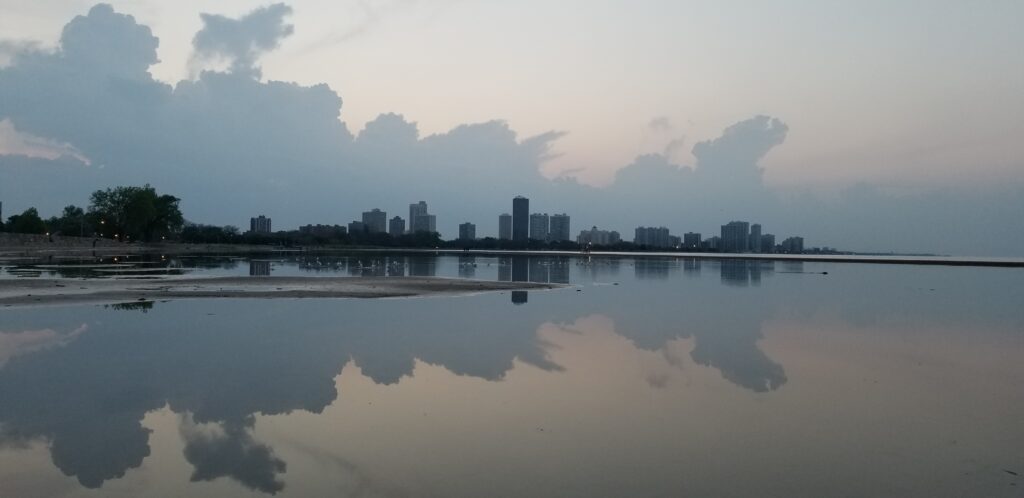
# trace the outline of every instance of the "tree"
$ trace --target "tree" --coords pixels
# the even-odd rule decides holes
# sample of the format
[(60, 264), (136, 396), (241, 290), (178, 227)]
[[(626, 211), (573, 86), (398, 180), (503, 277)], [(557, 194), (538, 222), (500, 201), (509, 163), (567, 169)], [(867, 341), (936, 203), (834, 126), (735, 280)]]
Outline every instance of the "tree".
[(65, 235), (80, 236), (84, 236), (93, 232), (91, 224), (87, 218), (83, 209), (73, 205), (69, 205), (64, 208), (60, 217), (51, 217), (47, 222), (51, 232), (59, 233)]
[(98, 219), (99, 231), (102, 236), (120, 238), (124, 240), (150, 240), (174, 234), (181, 230), (184, 220), (178, 205), (180, 199), (170, 195), (158, 195), (155, 189), (148, 184), (143, 187), (129, 187), (121, 186), (113, 189), (99, 190), (91, 194), (89, 211), (92, 216)]
[(41, 234), (46, 233), (47, 229), (46, 225), (40, 217), (36, 208), (30, 207), (20, 214), (9, 217), (5, 228), (11, 232), (18, 233)]

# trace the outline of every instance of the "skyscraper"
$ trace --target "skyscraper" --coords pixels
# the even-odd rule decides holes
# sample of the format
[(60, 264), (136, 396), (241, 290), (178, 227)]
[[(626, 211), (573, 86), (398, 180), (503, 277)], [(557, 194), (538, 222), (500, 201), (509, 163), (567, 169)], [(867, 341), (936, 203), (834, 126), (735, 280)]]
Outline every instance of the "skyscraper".
[(431, 214), (419, 214), (415, 219), (411, 226), (411, 233), (422, 232), (436, 232), (436, 216)]
[(749, 223), (741, 221), (733, 221), (729, 223), (721, 226), (721, 233), (720, 250), (723, 252), (731, 252), (735, 253), (742, 252), (747, 252), (749, 249)]
[(547, 241), (549, 233), (549, 215), (546, 213), (535, 213), (530, 215), (529, 220), (529, 238), (534, 240), (543, 241)]
[(796, 254), (800, 254), (804, 252), (804, 242), (802, 237), (789, 237), (782, 242), (781, 246), (784, 253)]
[(749, 235), (748, 248), (749, 251), (756, 253), (762, 252), (761, 247), (761, 225), (755, 223), (750, 226), (750, 231)]
[(387, 227), (387, 222), (386, 213), (377, 208), (375, 208), (370, 211), (364, 212), (362, 214), (362, 222), (366, 227), (367, 231), (371, 233), (382, 233), (386, 231)]
[(424, 201), (420, 201), (409, 205), (409, 214), (408, 221), (410, 234), (416, 231), (416, 218), (421, 215), (426, 215), (428, 211), (427, 203)]
[(499, 226), (498, 235), (500, 240), (512, 240), (512, 217), (509, 213), (504, 213), (499, 216)]
[(688, 232), (683, 235), (683, 244), (684, 248), (691, 250), (698, 250), (701, 246), (701, 233)]
[(549, 240), (554, 241), (571, 241), (570, 228), (570, 215), (564, 214), (559, 214), (551, 215), (549, 222)]
[(468, 222), (459, 225), (459, 240), (464, 241), (471, 241), (476, 239), (476, 228), (475, 224)]
[(394, 216), (389, 222), (388, 232), (391, 236), (396, 237), (402, 235), (405, 231), (406, 225), (404, 220), (398, 216)]
[(664, 227), (639, 227), (635, 229), (634, 244), (657, 248), (666, 248), (674, 245), (674, 241), (668, 228)]
[(521, 196), (517, 196), (513, 200), (512, 236), (512, 240), (518, 242), (526, 242), (529, 237), (529, 199)]
[(250, 218), (250, 231), (254, 233), (271, 233), (271, 219), (262, 215), (257, 216), (259, 217), (254, 217)]

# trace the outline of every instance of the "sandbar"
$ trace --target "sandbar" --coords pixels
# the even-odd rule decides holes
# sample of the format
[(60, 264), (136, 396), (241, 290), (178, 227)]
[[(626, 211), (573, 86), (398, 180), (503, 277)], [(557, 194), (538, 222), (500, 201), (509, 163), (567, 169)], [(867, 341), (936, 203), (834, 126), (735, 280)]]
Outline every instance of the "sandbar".
[(141, 280), (107, 279), (51, 279), (25, 278), (0, 280), (0, 307), (69, 304), (100, 304), (192, 298), (374, 298), (470, 294), (492, 291), (517, 290), (540, 290), (564, 287), (562, 284), (476, 280), (436, 277), (324, 277), (230, 276), (224, 277), (174, 278)]

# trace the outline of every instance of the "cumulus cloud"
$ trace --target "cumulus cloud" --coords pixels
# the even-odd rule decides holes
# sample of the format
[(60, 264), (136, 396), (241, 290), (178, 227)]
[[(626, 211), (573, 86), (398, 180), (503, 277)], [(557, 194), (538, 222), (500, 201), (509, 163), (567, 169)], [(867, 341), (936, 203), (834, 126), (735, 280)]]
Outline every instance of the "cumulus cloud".
[[(861, 208), (844, 198), (827, 205), (808, 197), (786, 197), (764, 186), (762, 160), (788, 138), (789, 126), (776, 117), (757, 116), (726, 127), (719, 136), (694, 143), (692, 165), (678, 163), (684, 140), (674, 136), (670, 118), (656, 116), (645, 129), (647, 135), (658, 135), (657, 144), (617, 173), (613, 184), (604, 189), (582, 185), (565, 174), (553, 182), (540, 173), (543, 163), (555, 155), (553, 146), (564, 133), (553, 131), (523, 138), (503, 120), (464, 124), (442, 133), (422, 136), (415, 122), (398, 113), (381, 114), (354, 136), (343, 120), (343, 98), (331, 87), (261, 80), (257, 59), (292, 33), (288, 5), (274, 4), (235, 18), (204, 13), (202, 30), (194, 36), (193, 64), (207, 69), (173, 86), (154, 80), (148, 70), (157, 60), (158, 38), (132, 17), (101, 3), (68, 23), (54, 51), (22, 46), (10, 65), (0, 69), (0, 118), (23, 139), (0, 153), (0, 175), (0, 197), (11, 210), (34, 205), (47, 214), (71, 202), (84, 203), (90, 191), (114, 185), (148, 183), (180, 197), (190, 220), (236, 225), (256, 213), (268, 213), (279, 227), (292, 227), (307, 223), (346, 223), (373, 206), (402, 215), (411, 201), (427, 200), (443, 235), (452, 236), (460, 222), (473, 221), (483, 236), (496, 232), (497, 214), (509, 210), (510, 199), (519, 193), (531, 197), (533, 210), (572, 214), (574, 229), (594, 225), (627, 232), (637, 225), (666, 225), (676, 232), (694, 230), (709, 234), (731, 218), (757, 221), (777, 235), (801, 234), (812, 244), (827, 244), (859, 249), (925, 250), (959, 252), (979, 247), (916, 227), (943, 225), (955, 212), (974, 212), (998, 198), (1012, 208), (1022, 189), (1010, 186), (1004, 196), (962, 195), (937, 210), (907, 209), (905, 204), (934, 205), (931, 199), (883, 196), (870, 207), (879, 211), (891, 208), (917, 214), (890, 238), (865, 245), (888, 217), (874, 215), (836, 231), (833, 221)], [(990, 238), (969, 222), (960, 240), (974, 239), (986, 247), (969, 253), (1019, 254), (1024, 241), (1022, 222), (997, 210), (992, 218), (1016, 228), (1013, 238)], [(26, 144), (50, 152), (25, 151)], [(87, 159), (93, 167), (72, 168)]]
[(200, 15), (204, 27), (194, 36), (192, 43), (194, 51), (190, 65), (195, 70), (204, 64), (226, 62), (233, 73), (246, 74), (259, 78), (260, 71), (256, 64), (259, 56), (266, 52), (277, 48), (283, 39), (294, 33), (294, 26), (286, 23), (284, 19), (292, 13), (292, 8), (282, 3), (278, 3), (254, 10), (238, 19), (231, 18), (220, 15), (204, 13)]
[(30, 40), (20, 40), (0, 39), (0, 68), (4, 67), (10, 64), (21, 54), (25, 52), (38, 51), (42, 45), (38, 42)]
[(180, 425), (180, 432), (185, 442), (184, 456), (195, 467), (190, 479), (194, 482), (214, 480), (221, 477), (229, 477), (251, 489), (274, 495), (284, 489), (284, 483), (278, 479), (278, 475), (286, 471), (286, 463), (275, 456), (271, 447), (254, 441), (251, 431), (254, 420), (251, 416), (242, 421), (219, 424), (212, 428), (198, 425), (185, 416)]

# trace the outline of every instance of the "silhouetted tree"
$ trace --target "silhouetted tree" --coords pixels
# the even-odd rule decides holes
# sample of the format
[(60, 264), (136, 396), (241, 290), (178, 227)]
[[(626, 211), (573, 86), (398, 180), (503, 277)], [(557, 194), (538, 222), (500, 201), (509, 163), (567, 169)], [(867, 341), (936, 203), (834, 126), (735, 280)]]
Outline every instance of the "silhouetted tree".
[(85, 212), (82, 208), (72, 205), (68, 205), (63, 210), (60, 217), (51, 217), (47, 222), (48, 227), (51, 232), (58, 233), (65, 235), (80, 236), (91, 235), (93, 231), (91, 220), (88, 219)]
[(107, 237), (117, 237), (126, 240), (152, 240), (174, 234), (180, 231), (185, 222), (178, 206), (180, 199), (170, 195), (158, 195), (155, 189), (148, 184), (143, 187), (129, 187), (121, 186), (113, 189), (99, 190), (93, 193), (90, 198), (91, 202), (88, 212), (98, 219), (100, 235)]
[(30, 207), (20, 214), (9, 217), (6, 225), (6, 229), (11, 232), (18, 233), (42, 234), (47, 232), (47, 228), (45, 223), (40, 217), (35, 207)]

